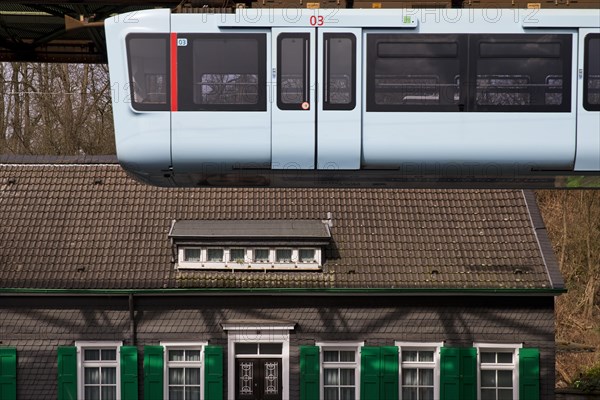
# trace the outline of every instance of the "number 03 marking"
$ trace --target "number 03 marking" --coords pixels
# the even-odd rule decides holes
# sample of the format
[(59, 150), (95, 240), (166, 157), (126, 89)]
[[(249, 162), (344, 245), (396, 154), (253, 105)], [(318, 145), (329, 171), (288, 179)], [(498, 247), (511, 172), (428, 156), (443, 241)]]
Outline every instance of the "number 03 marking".
[(313, 15), (313, 16), (310, 17), (309, 22), (311, 26), (323, 26), (324, 24), (324, 17), (320, 15), (318, 16)]

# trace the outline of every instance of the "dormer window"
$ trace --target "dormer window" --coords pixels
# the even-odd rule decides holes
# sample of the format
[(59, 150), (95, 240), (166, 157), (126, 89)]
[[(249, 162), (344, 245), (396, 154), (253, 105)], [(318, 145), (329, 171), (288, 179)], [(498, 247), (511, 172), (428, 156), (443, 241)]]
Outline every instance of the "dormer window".
[(317, 270), (322, 267), (324, 250), (331, 240), (330, 228), (321, 221), (206, 221), (174, 221), (169, 235), (172, 240), (177, 269), (187, 269), (280, 270), (300, 269), (305, 270)]

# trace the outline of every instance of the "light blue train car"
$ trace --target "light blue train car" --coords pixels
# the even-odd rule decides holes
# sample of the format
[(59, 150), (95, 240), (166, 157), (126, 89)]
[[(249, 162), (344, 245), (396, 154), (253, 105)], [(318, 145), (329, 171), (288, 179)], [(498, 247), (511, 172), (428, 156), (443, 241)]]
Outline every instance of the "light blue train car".
[(490, 179), (600, 173), (600, 15), (598, 10), (456, 9), (352, 9), (238, 9), (235, 14), (175, 14), (164, 8), (120, 15), (106, 21), (106, 30), (118, 159), (124, 168), (142, 181), (158, 186), (368, 186), (395, 187), (424, 178)]

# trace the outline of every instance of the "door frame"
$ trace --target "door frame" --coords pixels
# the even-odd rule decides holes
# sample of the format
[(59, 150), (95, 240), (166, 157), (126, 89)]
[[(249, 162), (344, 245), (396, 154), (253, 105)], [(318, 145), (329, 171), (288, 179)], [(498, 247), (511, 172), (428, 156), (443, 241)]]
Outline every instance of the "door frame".
[[(282, 364), (281, 372), (282, 386), (282, 400), (289, 400), (289, 375), (290, 371), (289, 358), (289, 331), (294, 329), (294, 325), (285, 326), (279, 325), (263, 325), (227, 324), (223, 323), (223, 329), (228, 331), (227, 362), (227, 400), (235, 400), (235, 380), (236, 368), (235, 343), (282, 343), (282, 352), (281, 356)], [(264, 358), (278, 358), (271, 355)]]

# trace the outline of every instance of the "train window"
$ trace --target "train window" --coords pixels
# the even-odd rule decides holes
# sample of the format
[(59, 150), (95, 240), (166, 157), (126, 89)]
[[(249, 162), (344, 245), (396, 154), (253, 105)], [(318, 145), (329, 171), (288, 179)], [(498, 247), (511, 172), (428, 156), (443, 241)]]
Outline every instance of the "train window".
[(463, 43), (466, 39), (466, 35), (427, 35), (405, 34), (370, 34), (367, 38), (367, 111), (463, 111), (464, 103), (460, 88), (461, 76), (466, 73), (466, 47)]
[(168, 78), (169, 74), (168, 57), (169, 48), (168, 43), (168, 34), (129, 34), (126, 41), (127, 45), (128, 64), (132, 105), (134, 109), (142, 111), (169, 111), (169, 82)]
[(180, 111), (266, 111), (266, 34), (179, 34), (178, 38), (186, 38), (189, 45), (178, 47), (178, 99)]
[(277, 101), (279, 109), (302, 109), (302, 104), (309, 101), (309, 67), (310, 63), (309, 46), (309, 33), (285, 33), (279, 35), (277, 45), (278, 45), (277, 76), (278, 87), (277, 92)]
[(475, 66), (474, 91), (471, 95), (473, 111), (512, 111), (531, 112), (540, 111), (569, 112), (571, 105), (570, 89), (571, 75), (571, 35), (512, 35), (473, 35), (471, 47), (477, 52)]
[(584, 70), (585, 68), (584, 77), (585, 75), (583, 92), (584, 96), (584, 108), (589, 111), (600, 111), (600, 34), (588, 34), (585, 39)]
[(326, 110), (353, 110), (355, 106), (356, 88), (355, 89), (356, 74), (356, 39), (354, 34), (324, 34), (324, 84), (323, 88), (324, 98), (324, 103), (323, 108)]

